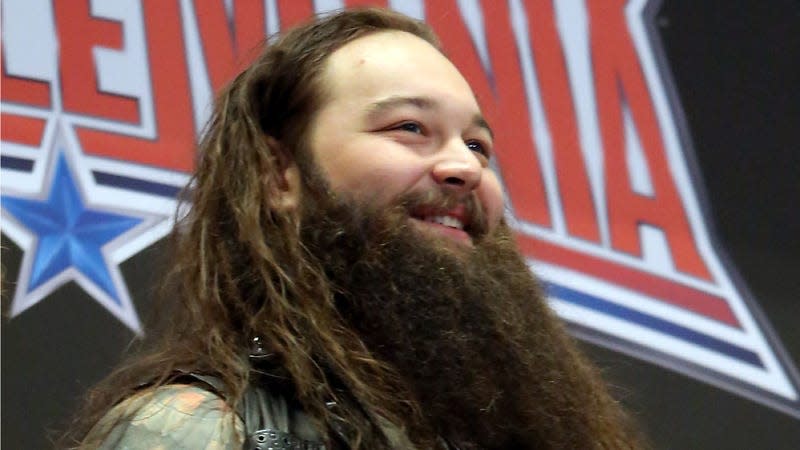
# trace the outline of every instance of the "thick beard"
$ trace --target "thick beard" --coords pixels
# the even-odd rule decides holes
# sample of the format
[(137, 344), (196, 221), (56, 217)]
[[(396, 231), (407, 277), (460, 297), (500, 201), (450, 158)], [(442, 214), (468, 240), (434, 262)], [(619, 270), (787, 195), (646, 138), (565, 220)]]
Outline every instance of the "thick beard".
[(405, 199), (387, 210), (375, 211), (358, 202), (338, 198), (322, 193), (305, 208), (302, 231), (304, 245), (322, 262), (337, 293), (338, 311), (378, 359), (392, 366), (407, 384), (433, 430), (460, 448), (568, 448), (579, 445), (590, 432), (579, 408), (588, 408), (585, 383), (587, 374), (568, 337), (548, 307), (538, 285), (516, 247), (508, 227), (502, 223), (492, 232), (476, 231), (472, 248), (424, 233), (409, 223), (409, 205), (421, 199)]

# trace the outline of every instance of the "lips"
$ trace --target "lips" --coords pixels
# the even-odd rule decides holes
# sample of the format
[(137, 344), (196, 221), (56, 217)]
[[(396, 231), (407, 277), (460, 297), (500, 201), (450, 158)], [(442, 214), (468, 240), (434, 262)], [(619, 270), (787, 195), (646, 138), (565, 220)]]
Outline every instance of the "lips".
[(437, 215), (435, 216), (427, 216), (422, 219), (423, 221), (440, 224), (448, 227), (453, 228), (460, 230), (464, 230), (464, 223), (459, 219), (455, 217), (446, 215)]
[(420, 220), (437, 223), (447, 226), (456, 227), (462, 230), (469, 225), (470, 219), (467, 209), (464, 204), (460, 203), (448, 208), (436, 207), (428, 205), (421, 205), (414, 208), (410, 211), (411, 216)]
[(446, 209), (424, 206), (418, 207), (411, 211), (411, 217), (417, 220), (443, 227), (444, 230), (451, 230), (454, 236), (460, 239), (469, 238), (470, 228), (470, 216), (466, 208), (462, 203), (454, 207)]

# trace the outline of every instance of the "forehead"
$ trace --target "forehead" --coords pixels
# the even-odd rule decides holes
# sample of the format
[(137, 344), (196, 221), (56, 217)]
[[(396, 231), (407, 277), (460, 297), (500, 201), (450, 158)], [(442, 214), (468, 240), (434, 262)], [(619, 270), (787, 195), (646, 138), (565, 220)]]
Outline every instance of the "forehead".
[(470, 86), (458, 70), (441, 52), (426, 41), (409, 33), (398, 31), (384, 31), (361, 37), (337, 49), (327, 60), (323, 69), (322, 84), (330, 100), (378, 100), (384, 97), (426, 97), (444, 101), (458, 102), (461, 106), (477, 110), (478, 106)]

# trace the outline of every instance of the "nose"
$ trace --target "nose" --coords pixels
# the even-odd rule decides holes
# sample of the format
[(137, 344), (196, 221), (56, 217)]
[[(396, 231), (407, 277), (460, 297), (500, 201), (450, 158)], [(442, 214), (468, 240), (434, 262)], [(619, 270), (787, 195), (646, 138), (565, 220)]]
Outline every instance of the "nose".
[(437, 155), (438, 159), (433, 169), (432, 174), (435, 181), (441, 186), (447, 190), (459, 192), (471, 192), (480, 185), (483, 167), (477, 156), (467, 146), (464, 142), (459, 139), (449, 143)]

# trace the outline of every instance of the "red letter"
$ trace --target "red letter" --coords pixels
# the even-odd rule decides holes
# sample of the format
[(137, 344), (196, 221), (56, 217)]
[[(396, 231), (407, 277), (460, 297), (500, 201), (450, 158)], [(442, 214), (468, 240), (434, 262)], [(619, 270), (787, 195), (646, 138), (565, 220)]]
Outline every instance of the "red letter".
[[(0, 55), (0, 82), (2, 86), (0, 93), (0, 99), (5, 102), (19, 103), (25, 105), (46, 108), (50, 108), (50, 87), (49, 82), (29, 79), (8, 75), (5, 69), (5, 52)], [(0, 134), (4, 141), (13, 142), (37, 148), (41, 145), (41, 141), (47, 121), (40, 119), (21, 116), (3, 112), (0, 116)]]
[[(178, 0), (143, 0), (143, 7), (156, 125), (156, 136), (153, 140), (113, 134), (89, 129), (78, 129), (77, 134), (84, 149), (87, 153), (121, 159), (190, 173), (194, 164), (194, 146), (195, 136), (184, 43)], [(67, 64), (68, 60), (60, 63)]]
[(310, 18), (314, 13), (314, 8), (312, 0), (278, 0), (277, 4), (280, 27), (281, 30), (285, 30)]
[(530, 36), (542, 101), (548, 120), (557, 176), (559, 192), (568, 234), (599, 243), (600, 237), (596, 211), (581, 149), (576, 122), (576, 116), (564, 58), (558, 33), (554, 21), (555, 16), (551, 0), (533, 0), (526, 4), (527, 19), (530, 27), (537, 34)]
[(504, 182), (518, 218), (547, 227), (551, 227), (551, 219), (532, 133), (526, 94), (522, 80), (516, 45), (509, 20), (506, 2), (482, 1), (487, 27), (486, 32), (493, 73), (493, 82), (491, 86), (478, 56), (470, 43), (469, 34), (454, 0), (431, 0), (426, 2), (427, 19), (437, 31), (449, 56), (470, 83), (482, 105), (488, 121), (495, 129), (495, 144)]
[(233, 5), (234, 17), (233, 30), (231, 30), (223, 2), (219, 0), (194, 0), (194, 6), (206, 64), (213, 92), (217, 92), (222, 87), (257, 56), (253, 49), (265, 38), (265, 13), (263, 0), (236, 0)]
[(138, 102), (134, 99), (118, 95), (104, 93), (100, 91), (92, 51), (95, 46), (117, 49), (122, 49), (122, 33), (120, 24), (109, 20), (91, 18), (88, 0), (67, 2), (63, 0), (54, 1), (54, 9), (59, 41), (59, 60), (62, 89), (63, 106), (66, 111), (131, 123), (137, 123), (139, 119)]
[[(592, 57), (596, 87), (598, 112), (604, 149), (606, 190), (612, 246), (616, 249), (637, 256), (641, 255), (639, 225), (645, 223), (661, 228), (664, 233), (677, 269), (685, 273), (709, 280), (710, 274), (696, 247), (693, 234), (670, 173), (660, 129), (637, 55), (630, 38), (624, 14), (625, 1), (621, 0), (587, 1), (590, 23)], [(633, 191), (626, 162), (623, 122), (623, 108), (626, 102), (642, 145), (654, 193), (651, 198)]]
[(367, 6), (381, 7), (386, 8), (388, 3), (387, 0), (345, 0), (345, 7), (348, 8)]

